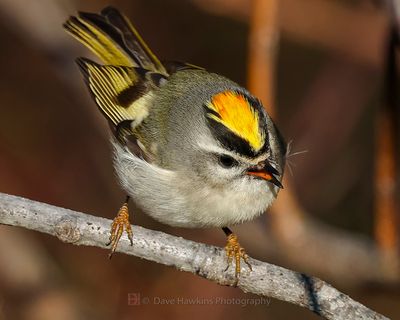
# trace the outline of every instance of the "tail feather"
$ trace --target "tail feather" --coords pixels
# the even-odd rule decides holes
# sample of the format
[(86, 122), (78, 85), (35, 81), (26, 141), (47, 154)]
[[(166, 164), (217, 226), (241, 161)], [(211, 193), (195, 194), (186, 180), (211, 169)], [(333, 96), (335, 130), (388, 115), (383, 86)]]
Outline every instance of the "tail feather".
[(160, 86), (169, 75), (163, 65), (148, 47), (128, 19), (112, 7), (108, 7), (98, 14), (80, 12), (77, 17), (70, 17), (63, 25), (67, 32), (82, 43), (99, 57), (105, 65), (101, 65), (85, 58), (78, 58), (77, 62), (83, 74), (86, 83), (97, 105), (111, 125), (119, 141), (123, 141), (126, 135), (132, 135), (136, 126), (148, 115), (153, 97), (153, 89)]
[(113, 7), (107, 7), (98, 14), (80, 12), (76, 17), (72, 16), (63, 25), (66, 31), (83, 44), (102, 60), (105, 66), (84, 58), (78, 58), (77, 62), (83, 74), (85, 82), (98, 107), (110, 124), (115, 136), (122, 145), (128, 142), (132, 137), (136, 139), (136, 129), (148, 115), (154, 100), (154, 90), (164, 85), (170, 74), (187, 69), (199, 69), (193, 65), (178, 63), (163, 64), (152, 52), (128, 19)]
[(167, 75), (167, 73), (163, 65), (150, 49), (141, 37), (130, 21), (116, 9), (110, 6), (101, 11), (101, 14), (106, 18), (109, 23), (117, 28), (122, 35), (123, 40), (125, 44), (129, 51), (135, 55), (140, 62), (140, 66), (145, 69), (157, 72), (162, 74)]
[(68, 21), (63, 26), (66, 31), (92, 51), (96, 55), (106, 64), (110, 64), (128, 66), (133, 66), (138, 65), (121, 45), (124, 42), (117, 40), (118, 36), (118, 32), (111, 26), (107, 27), (107, 32), (99, 27), (86, 17), (82, 18), (80, 13), (80, 17), (70, 17)]
[(129, 20), (116, 9), (112, 7), (107, 7), (99, 14), (79, 12), (78, 17), (70, 17), (68, 21), (63, 25), (66, 31), (91, 50), (106, 64), (127, 66), (132, 67), (138, 67), (163, 74), (167, 77), (167, 72), (162, 64), (149, 48)]

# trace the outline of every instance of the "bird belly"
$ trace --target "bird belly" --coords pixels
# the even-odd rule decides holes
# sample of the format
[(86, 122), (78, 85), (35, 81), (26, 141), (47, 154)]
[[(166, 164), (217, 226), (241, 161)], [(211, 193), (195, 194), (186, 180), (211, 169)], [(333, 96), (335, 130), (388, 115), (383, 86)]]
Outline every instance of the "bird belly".
[[(186, 210), (179, 213), (177, 213), (178, 217), (176, 225), (184, 227), (220, 227), (238, 224), (252, 220), (265, 212), (276, 196), (274, 188), (269, 186), (263, 181), (247, 181), (235, 186), (225, 186), (221, 188), (210, 187), (208, 186), (198, 187), (193, 190), (195, 192), (186, 193)], [(183, 221), (182, 216), (185, 218)]]
[(205, 181), (194, 181), (171, 170), (166, 170), (151, 164), (135, 156), (117, 144), (114, 144), (115, 152), (114, 165), (122, 187), (132, 198), (135, 203), (146, 213), (160, 222), (171, 226), (190, 227), (222, 227), (237, 224), (254, 219), (265, 211), (276, 197), (278, 189), (265, 181), (249, 177), (245, 177), (239, 181), (223, 186), (211, 186)]

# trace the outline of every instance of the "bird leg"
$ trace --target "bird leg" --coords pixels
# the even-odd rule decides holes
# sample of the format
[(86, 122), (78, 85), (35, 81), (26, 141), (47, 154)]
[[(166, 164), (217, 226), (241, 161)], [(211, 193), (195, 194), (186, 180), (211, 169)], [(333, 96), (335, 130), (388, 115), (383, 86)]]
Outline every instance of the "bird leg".
[(242, 258), (252, 272), (252, 268), (248, 260), (248, 256), (245, 251), (243, 247), (242, 248), (238, 241), (237, 235), (232, 232), (229, 228), (223, 227), (222, 229), (227, 237), (227, 243), (225, 247), (226, 254), (227, 258), (227, 262), (228, 264), (225, 270), (226, 271), (232, 263), (235, 258), (235, 276), (236, 280), (235, 284), (237, 284), (240, 275), (241, 269), (240, 263)]
[(117, 215), (112, 222), (110, 234), (109, 241), (106, 245), (108, 246), (111, 245), (111, 251), (108, 256), (110, 260), (117, 247), (119, 241), (122, 235), (124, 230), (127, 232), (129, 240), (131, 245), (133, 245), (132, 235), (133, 237), (131, 226), (129, 221), (129, 217), (128, 206), (129, 196), (127, 196), (126, 201), (119, 210)]

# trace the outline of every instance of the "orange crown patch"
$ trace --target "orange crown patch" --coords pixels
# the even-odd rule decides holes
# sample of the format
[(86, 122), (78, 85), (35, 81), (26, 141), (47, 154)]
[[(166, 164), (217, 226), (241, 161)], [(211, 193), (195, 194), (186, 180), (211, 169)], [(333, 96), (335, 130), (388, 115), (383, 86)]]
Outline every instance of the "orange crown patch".
[(254, 151), (259, 151), (265, 142), (265, 135), (260, 129), (258, 112), (252, 107), (246, 97), (239, 93), (232, 91), (225, 91), (215, 95), (207, 105), (207, 106), (212, 112), (208, 113), (208, 117), (222, 124), (232, 132), (243, 139), (248, 142), (251, 147)]

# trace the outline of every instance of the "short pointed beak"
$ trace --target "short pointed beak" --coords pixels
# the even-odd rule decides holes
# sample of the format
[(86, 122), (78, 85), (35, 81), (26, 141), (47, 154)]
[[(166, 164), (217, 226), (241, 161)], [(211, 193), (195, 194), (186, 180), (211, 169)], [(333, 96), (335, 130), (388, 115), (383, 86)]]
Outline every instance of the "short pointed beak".
[(257, 166), (249, 168), (249, 169), (246, 173), (249, 175), (261, 178), (267, 181), (272, 183), (278, 187), (282, 189), (283, 189), (283, 186), (276, 176), (279, 176), (279, 172), (269, 164), (265, 164), (264, 166), (257, 165)]

